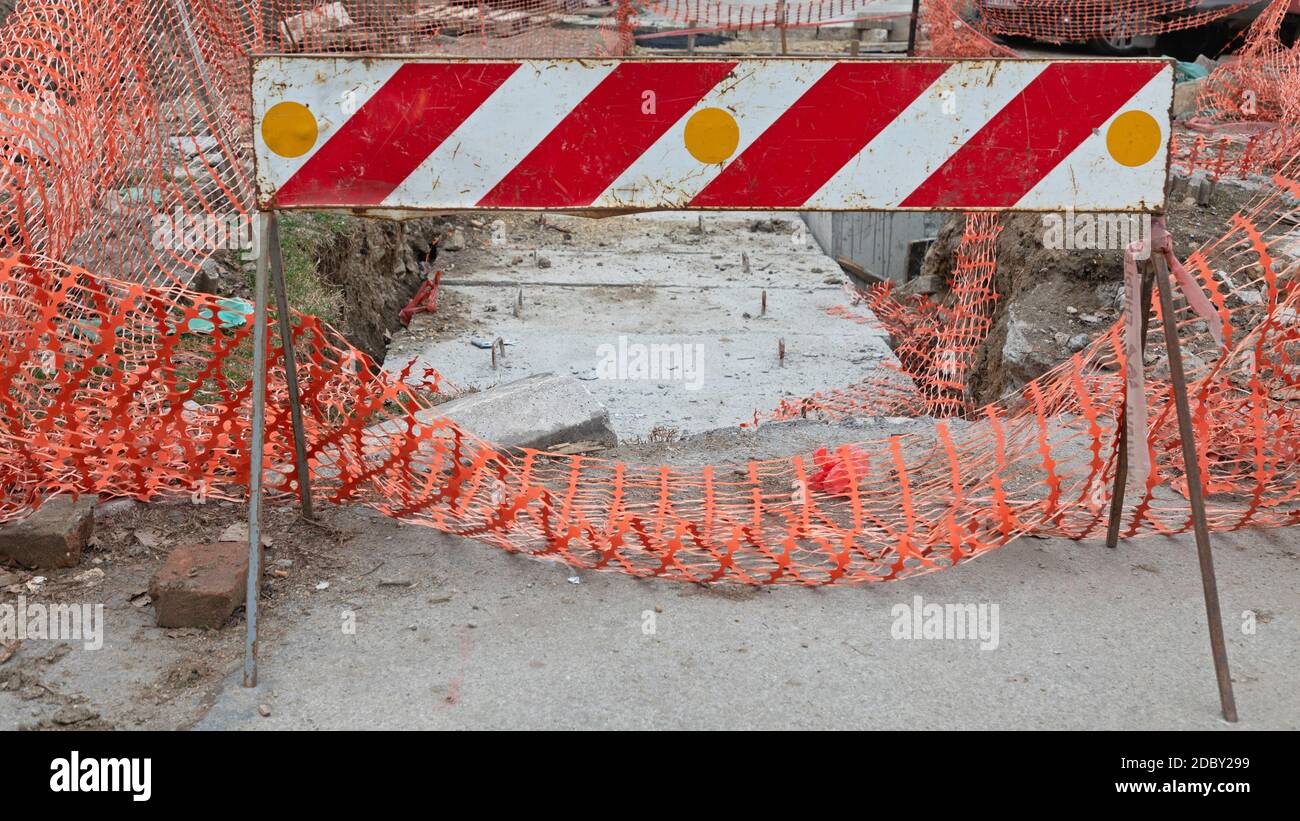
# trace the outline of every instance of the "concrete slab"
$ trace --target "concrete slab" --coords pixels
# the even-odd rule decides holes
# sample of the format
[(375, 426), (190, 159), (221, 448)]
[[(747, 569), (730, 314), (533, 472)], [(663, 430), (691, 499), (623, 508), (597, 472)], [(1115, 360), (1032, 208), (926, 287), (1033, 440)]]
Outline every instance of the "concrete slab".
[[(470, 394), (414, 414), (419, 423), (448, 417), (467, 431), (495, 445), (543, 450), (564, 443), (595, 442), (608, 446), (617, 445), (617, 438), (610, 426), (607, 410), (573, 377), (541, 374), (500, 385), (483, 392)], [(386, 422), (367, 430), (382, 433), (405, 429), (405, 425), (397, 422)]]
[[(484, 389), (543, 371), (574, 375), (607, 407), (619, 438), (645, 437), (656, 428), (674, 428), (685, 434), (741, 424), (772, 409), (780, 400), (856, 383), (866, 378), (899, 378), (884, 329), (875, 321), (860, 325), (827, 315), (827, 308), (847, 303), (839, 266), (817, 248), (796, 215), (666, 213), (600, 220), (547, 216), (558, 229), (553, 242), (536, 249), (506, 242), (494, 243), (472, 268), (457, 268), (442, 279), (442, 288), (455, 295), (456, 310), (487, 322), (449, 333), (436, 331), (436, 318), (420, 316), (391, 345), (384, 367), (394, 372), (416, 359), (415, 373), (432, 366), (457, 386)], [(474, 346), (499, 337), (507, 341), (505, 355), (493, 370), (491, 352)], [(516, 317), (513, 307), (522, 292), (523, 312)], [(777, 356), (784, 340), (784, 364)]]

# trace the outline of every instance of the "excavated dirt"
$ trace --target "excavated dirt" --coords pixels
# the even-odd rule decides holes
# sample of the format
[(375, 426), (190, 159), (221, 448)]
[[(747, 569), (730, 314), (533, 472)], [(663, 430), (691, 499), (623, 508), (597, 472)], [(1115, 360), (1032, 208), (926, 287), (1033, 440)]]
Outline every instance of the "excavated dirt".
[[(991, 330), (976, 355), (968, 386), (968, 398), (977, 406), (1005, 397), (1083, 348), (1122, 315), (1123, 251), (1055, 250), (1044, 247), (1044, 224), (1041, 214), (1005, 214), (995, 248), (997, 267), (993, 282), (997, 297), (993, 310)], [(1243, 207), (1259, 192), (1246, 187), (1221, 183), (1208, 206), (1198, 206), (1190, 196), (1172, 199), (1167, 219), (1180, 259), (1205, 242), (1222, 234), (1231, 216)], [(933, 275), (949, 284), (966, 217), (956, 213), (945, 222), (923, 263), (921, 276)], [(942, 291), (936, 298), (948, 299)]]
[[(465, 222), (462, 217), (435, 217), (399, 222), (329, 214), (289, 214), (281, 219), (281, 239), (289, 304), (295, 309), (321, 318), (341, 332), (346, 341), (381, 362), (392, 334), (400, 327), (399, 314), (416, 292), (422, 279), (438, 268), (438, 254)], [(198, 290), (252, 299), (253, 263), (232, 252), (219, 252), (206, 261), (194, 284)]]
[(415, 293), (425, 275), (421, 262), (432, 264), (436, 258), (438, 241), (446, 232), (446, 220), (437, 218), (414, 220), (403, 223), (344, 217), (345, 229), (333, 234), (320, 245), (317, 271), (322, 283), (340, 289), (341, 330), (350, 343), (378, 361), (382, 361), (391, 335), (400, 325), (398, 314)]

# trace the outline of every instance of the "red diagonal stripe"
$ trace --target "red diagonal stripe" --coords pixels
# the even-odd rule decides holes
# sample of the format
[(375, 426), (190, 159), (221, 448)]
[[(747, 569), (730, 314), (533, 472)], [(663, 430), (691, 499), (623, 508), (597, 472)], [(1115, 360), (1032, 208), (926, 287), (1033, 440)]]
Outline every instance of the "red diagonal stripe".
[(282, 206), (305, 205), (377, 206), (519, 67), (517, 63), (451, 64), (412, 63), (403, 65), (278, 190), (275, 201)]
[[(477, 204), (483, 207), (553, 207), (590, 205), (614, 180), (735, 67), (735, 62), (621, 63)], [(646, 92), (653, 92), (653, 109), (648, 111)]]
[(802, 205), (940, 76), (950, 63), (908, 63), (856, 62), (835, 64), (692, 201), (691, 205), (714, 207), (738, 206), (791, 207)]
[(1012, 207), (1164, 67), (1162, 63), (1105, 61), (1093, 63), (1053, 63), (1042, 72), (899, 205), (906, 207), (933, 207), (991, 208)]

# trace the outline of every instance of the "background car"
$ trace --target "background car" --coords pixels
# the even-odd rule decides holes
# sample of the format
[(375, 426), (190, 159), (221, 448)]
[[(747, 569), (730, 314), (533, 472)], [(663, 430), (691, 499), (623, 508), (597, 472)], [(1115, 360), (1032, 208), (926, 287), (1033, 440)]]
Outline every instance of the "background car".
[[(1084, 43), (1097, 52), (1114, 55), (1134, 55), (1150, 52), (1153, 48), (1180, 59), (1192, 60), (1199, 54), (1216, 55), (1231, 45), (1237, 36), (1269, 6), (1269, 0), (1246, 2), (1242, 0), (1167, 0), (1163, 2), (1136, 2), (1132, 0), (975, 0), (976, 23), (986, 32), (1007, 37), (1025, 37), (1032, 31), (1030, 39), (1057, 44)], [(1222, 14), (1202, 24), (1158, 34), (1172, 19), (1218, 12)], [(1300, 0), (1292, 0), (1283, 36), (1287, 44), (1293, 43), (1300, 16)]]

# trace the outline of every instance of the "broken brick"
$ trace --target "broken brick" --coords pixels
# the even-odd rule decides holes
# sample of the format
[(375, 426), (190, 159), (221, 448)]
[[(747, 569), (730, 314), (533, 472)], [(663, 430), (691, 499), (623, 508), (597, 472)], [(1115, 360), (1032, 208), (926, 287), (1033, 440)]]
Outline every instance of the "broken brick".
[(30, 568), (40, 569), (76, 566), (94, 528), (95, 497), (86, 495), (76, 498), (61, 494), (45, 500), (36, 511), (26, 518), (0, 526), (0, 559), (8, 559)]
[(178, 545), (155, 574), (149, 588), (155, 610), (157, 624), (161, 627), (185, 627), (220, 628), (245, 601), (248, 566), (248, 549), (246, 544), (238, 542)]

